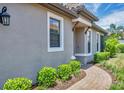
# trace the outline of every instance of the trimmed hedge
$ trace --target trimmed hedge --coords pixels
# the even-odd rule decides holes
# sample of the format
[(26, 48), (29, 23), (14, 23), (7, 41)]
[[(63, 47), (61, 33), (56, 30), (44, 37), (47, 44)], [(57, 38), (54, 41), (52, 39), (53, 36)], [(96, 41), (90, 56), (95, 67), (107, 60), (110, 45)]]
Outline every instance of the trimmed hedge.
[(29, 78), (17, 77), (19, 78), (8, 79), (5, 83), (3, 87), (4, 90), (27, 90), (31, 89), (32, 84), (32, 80), (28, 79)]
[(80, 72), (81, 65), (80, 61), (76, 60), (70, 60), (69, 65), (70, 65), (72, 70), (72, 74), (75, 74)]
[(59, 66), (58, 66), (57, 70), (58, 78), (64, 81), (69, 79), (70, 75), (71, 77), (72, 71), (71, 66), (68, 64), (63, 64)]
[(94, 61), (97, 62), (98, 62), (109, 59), (110, 57), (110, 52), (96, 52), (98, 53), (94, 54)]
[[(59, 79), (63, 81), (64, 81), (68, 80), (71, 76), (72, 74), (74, 75), (79, 74), (81, 66), (81, 65), (80, 61), (76, 60), (71, 60), (70, 59), (69, 64), (62, 64), (57, 67), (57, 69), (55, 68), (49, 67), (45, 67), (41, 68), (39, 72), (38, 73), (37, 78), (37, 82), (39, 87), (41, 86), (46, 88), (54, 85), (55, 84), (57, 79)], [(30, 80), (27, 78), (20, 77), (18, 78), (8, 79), (5, 83), (3, 89), (8, 90), (26, 90), (31, 89), (32, 85), (32, 80)]]
[(124, 44), (118, 44), (117, 46), (118, 50), (120, 53), (124, 53)]
[(41, 69), (38, 73), (38, 84), (39, 86), (42, 85), (46, 87), (53, 86), (54, 85), (57, 78), (57, 72), (55, 68), (49, 67), (45, 67), (41, 68)]

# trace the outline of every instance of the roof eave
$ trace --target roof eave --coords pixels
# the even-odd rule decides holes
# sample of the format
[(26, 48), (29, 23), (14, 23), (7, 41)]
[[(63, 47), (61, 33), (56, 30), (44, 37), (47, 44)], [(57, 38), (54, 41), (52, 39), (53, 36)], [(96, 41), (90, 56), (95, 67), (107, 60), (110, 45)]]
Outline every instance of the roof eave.
[(84, 10), (84, 11), (87, 15), (88, 13), (88, 17), (89, 15), (94, 21), (98, 21), (99, 20), (98, 17), (97, 17), (93, 14), (92, 13), (85, 9)]
[(41, 5), (48, 8), (49, 9), (50, 9), (58, 13), (60, 13), (69, 17), (73, 18), (77, 18), (78, 17), (77, 13), (73, 12), (73, 11), (68, 9), (60, 4), (54, 3), (43, 3), (41, 4), (40, 2), (40, 6)]
[(102, 33), (107, 34), (108, 34), (108, 31), (107, 31), (99, 26), (93, 23), (92, 25), (92, 29), (93, 28), (97, 30)]
[(99, 21), (98, 17), (97, 17), (92, 13), (85, 8), (86, 7), (80, 6), (79, 6), (77, 11), (79, 15), (80, 13), (83, 17), (84, 16), (93, 21)]

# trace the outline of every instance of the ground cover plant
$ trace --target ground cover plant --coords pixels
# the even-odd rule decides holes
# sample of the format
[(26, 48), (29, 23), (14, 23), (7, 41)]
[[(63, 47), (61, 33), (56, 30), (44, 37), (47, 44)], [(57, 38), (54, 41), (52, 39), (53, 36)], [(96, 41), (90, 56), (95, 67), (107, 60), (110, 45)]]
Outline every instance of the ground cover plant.
[[(124, 44), (121, 44), (118, 42), (118, 38), (119, 37), (118, 34), (115, 34), (115, 33), (111, 34), (111, 35), (106, 37), (105, 41), (104, 41), (105, 42), (105, 49), (104, 49), (104, 52), (99, 52), (99, 53), (97, 53), (94, 55), (94, 61), (101, 65), (101, 66), (110, 71), (110, 72), (112, 72), (113, 75), (115, 76), (116, 80), (113, 82), (113, 84), (111, 85), (110, 89), (112, 89), (112, 90), (119, 90), (119, 89), (124, 89)], [(109, 52), (110, 53), (110, 59), (108, 61), (107, 58), (105, 56), (104, 52)], [(99, 62), (99, 63), (98, 62)]]
[(119, 55), (118, 53), (116, 58), (113, 58), (109, 60), (105, 61), (101, 61), (101, 63), (100, 64), (104, 67), (112, 72), (112, 73), (116, 78), (116, 82), (115, 82), (112, 84), (110, 89), (115, 90), (120, 90), (124, 89), (124, 54), (123, 53), (119, 53)]

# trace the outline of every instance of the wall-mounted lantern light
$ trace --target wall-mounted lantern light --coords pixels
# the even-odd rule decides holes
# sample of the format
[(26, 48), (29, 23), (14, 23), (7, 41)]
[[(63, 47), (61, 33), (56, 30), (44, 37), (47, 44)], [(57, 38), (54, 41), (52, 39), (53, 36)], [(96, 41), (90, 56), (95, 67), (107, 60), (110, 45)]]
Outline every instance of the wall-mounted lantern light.
[(0, 14), (0, 23), (4, 25), (5, 26), (9, 26), (10, 24), (10, 15), (5, 11), (7, 11), (7, 7), (5, 5), (2, 9), (2, 12)]

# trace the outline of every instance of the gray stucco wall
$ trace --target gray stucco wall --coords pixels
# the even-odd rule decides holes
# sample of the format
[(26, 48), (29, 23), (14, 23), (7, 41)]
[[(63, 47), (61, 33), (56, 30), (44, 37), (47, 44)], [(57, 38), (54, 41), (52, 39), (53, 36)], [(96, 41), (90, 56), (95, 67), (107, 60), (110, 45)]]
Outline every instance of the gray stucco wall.
[(47, 44), (47, 11), (51, 11), (45, 8), (40, 6), (41, 5), (33, 4), (0, 4), (0, 10), (3, 6), (7, 6), (8, 10), (7, 12), (11, 15), (10, 22), (10, 26), (4, 26), (0, 24), (0, 88), (1, 88), (6, 79), (17, 77), (25, 77), (29, 78), (33, 80), (33, 83), (35, 83), (36, 79), (37, 73), (42, 66), (51, 66), (55, 67), (63, 63), (67, 63), (73, 53), (73, 40), (72, 23), (70, 18), (63, 16), (62, 16), (64, 19), (64, 51), (62, 52), (52, 52), (48, 53)]

